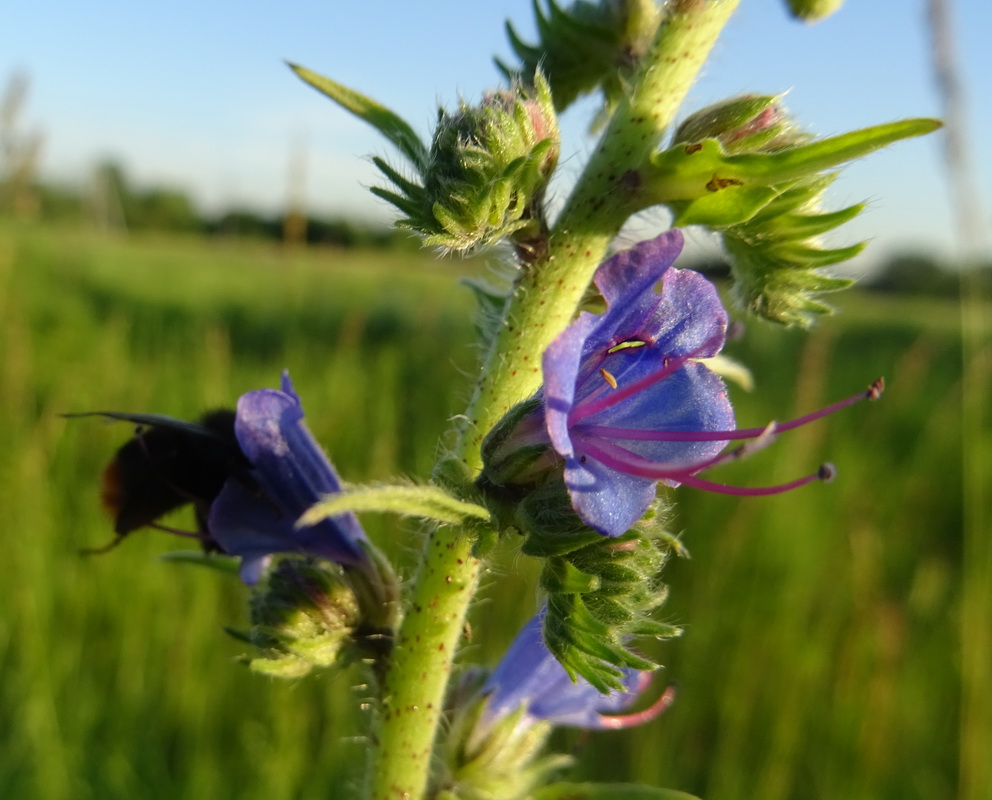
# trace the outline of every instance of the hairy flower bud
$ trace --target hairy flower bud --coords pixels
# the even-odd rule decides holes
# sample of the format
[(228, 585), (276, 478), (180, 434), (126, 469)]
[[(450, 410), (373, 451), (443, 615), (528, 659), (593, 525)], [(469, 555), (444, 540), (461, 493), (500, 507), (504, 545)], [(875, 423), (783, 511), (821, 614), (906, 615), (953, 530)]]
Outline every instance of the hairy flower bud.
[(799, 130), (785, 112), (780, 102), (782, 95), (760, 95), (748, 94), (714, 104), (694, 113), (677, 128), (672, 143), (693, 143), (709, 138), (718, 139), (728, 153), (734, 154), (748, 152), (770, 152), (807, 141), (810, 137)]
[(517, 486), (533, 486), (542, 483), (544, 478), (562, 464), (552, 447), (546, 431), (542, 398), (535, 397), (513, 407), (497, 424), (484, 439), (482, 446), (482, 455), (485, 466), (483, 475), (487, 484), (494, 487)]
[(254, 592), (251, 601), (252, 628), (245, 638), (262, 651), (260, 656), (250, 660), (251, 669), (279, 677), (296, 678), (307, 674), (314, 669), (331, 667), (341, 659), (360, 622), (359, 603), (340, 566), (302, 558), (286, 557), (278, 563)]
[(534, 239), (544, 230), (543, 196), (560, 154), (560, 138), (557, 120), (548, 85), (538, 72), (530, 89), (517, 82), (510, 89), (490, 93), (475, 107), (463, 103), (455, 113), (440, 111), (431, 147), (418, 167), (421, 180), (419, 185), (406, 179), (379, 159), (375, 162), (403, 194), (381, 189), (373, 190), (408, 215), (400, 224), (422, 233), (426, 243), (461, 251), (490, 244), (508, 236), (519, 243)]

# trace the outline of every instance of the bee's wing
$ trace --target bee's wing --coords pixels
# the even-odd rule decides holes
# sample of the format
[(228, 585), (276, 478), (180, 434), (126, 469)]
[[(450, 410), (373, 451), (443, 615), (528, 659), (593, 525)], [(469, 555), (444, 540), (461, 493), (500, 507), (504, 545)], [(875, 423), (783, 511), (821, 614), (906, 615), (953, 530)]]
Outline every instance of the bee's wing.
[(164, 415), (154, 414), (107, 411), (67, 413), (63, 417), (74, 418), (92, 416), (101, 416), (112, 420), (127, 421), (151, 427), (165, 428), (183, 432), (192, 435), (223, 441), (224, 437), (218, 432), (198, 423), (181, 420)]

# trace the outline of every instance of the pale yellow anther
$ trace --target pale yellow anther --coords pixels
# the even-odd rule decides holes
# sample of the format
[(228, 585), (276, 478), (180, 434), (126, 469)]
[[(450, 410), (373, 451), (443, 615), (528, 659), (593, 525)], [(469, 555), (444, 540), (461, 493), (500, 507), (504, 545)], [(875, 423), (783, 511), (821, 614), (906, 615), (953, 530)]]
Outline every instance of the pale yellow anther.
[(607, 350), (607, 354), (612, 354), (625, 349), (641, 347), (646, 346), (647, 342), (639, 340), (629, 340), (617, 344)]

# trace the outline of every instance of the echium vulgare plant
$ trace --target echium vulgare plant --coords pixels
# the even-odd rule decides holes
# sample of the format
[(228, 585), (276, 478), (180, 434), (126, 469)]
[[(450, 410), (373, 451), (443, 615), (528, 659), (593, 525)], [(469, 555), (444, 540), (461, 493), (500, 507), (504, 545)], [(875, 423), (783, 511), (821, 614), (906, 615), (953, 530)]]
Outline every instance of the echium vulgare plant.
[[(250, 628), (237, 634), (252, 648), (249, 665), (270, 675), (291, 677), (357, 662), (368, 671), (376, 700), (363, 791), (376, 800), (626, 797), (631, 786), (559, 783), (570, 758), (542, 752), (555, 725), (600, 730), (648, 724), (674, 700), (674, 690), (651, 679), (659, 666), (638, 644), (680, 633), (654, 615), (666, 597), (660, 569), (680, 545), (664, 528), (674, 489), (752, 496), (782, 493), (835, 476), (833, 465), (816, 465), (778, 486), (727, 485), (709, 470), (772, 445), (777, 437), (882, 391), (880, 378), (850, 397), (796, 419), (739, 426), (720, 370), (729, 317), (715, 286), (699, 273), (677, 267), (684, 225), (702, 226), (722, 238), (733, 273), (732, 297), (745, 311), (787, 326), (807, 326), (828, 309), (819, 295), (847, 284), (821, 270), (859, 252), (861, 245), (827, 249), (818, 238), (858, 214), (862, 206), (824, 211), (823, 193), (841, 165), (893, 142), (935, 130), (939, 122), (913, 118), (819, 139), (789, 118), (779, 94), (746, 94), (700, 109), (682, 109), (682, 102), (739, 0), (580, 0), (569, 7), (536, 2), (538, 41), (527, 43), (509, 27), (516, 64), (499, 64), (508, 84), (452, 111), (440, 110), (431, 140), (424, 143), (408, 123), (372, 99), (299, 66), (292, 67), (304, 81), (381, 132), (405, 161), (396, 165), (374, 158), (387, 183), (372, 190), (398, 208), (402, 225), (443, 251), (465, 252), (502, 242), (514, 276), (504, 292), (477, 283), (483, 358), (468, 408), (445, 435), (432, 476), (358, 487), (343, 482), (306, 427), (300, 398), (286, 374), (279, 389), (258, 389), (239, 398), (236, 410), (213, 412), (195, 423), (142, 413), (100, 412), (142, 426), (114, 457), (104, 476), (103, 497), (119, 538), (184, 504), (193, 504), (205, 563), (230, 564), (250, 590)], [(495, 668), (453, 667), (482, 563), (499, 536), (542, 564), (534, 616)], [(576, 98), (599, 90), (598, 141), (558, 214), (550, 214), (545, 194), (561, 157), (558, 118)], [(422, 518), (419, 567), (403, 584), (357, 518), (370, 510)], [(673, 228), (609, 256), (608, 250), (630, 216), (660, 206), (671, 212)], [(789, 11), (808, 20), (831, 12), (839, 3), (789, 0)], [(636, 797), (669, 797), (665, 790), (640, 787)]]

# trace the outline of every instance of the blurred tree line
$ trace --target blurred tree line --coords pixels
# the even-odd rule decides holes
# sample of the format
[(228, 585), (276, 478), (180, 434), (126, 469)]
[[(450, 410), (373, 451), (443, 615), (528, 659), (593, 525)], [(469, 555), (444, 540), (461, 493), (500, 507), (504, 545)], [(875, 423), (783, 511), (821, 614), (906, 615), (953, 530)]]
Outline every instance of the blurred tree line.
[(229, 209), (213, 215), (202, 213), (182, 189), (163, 186), (140, 188), (133, 185), (119, 162), (107, 161), (96, 167), (87, 186), (82, 189), (45, 183), (35, 183), (37, 217), (45, 221), (89, 224), (109, 232), (155, 232), (225, 236), (339, 248), (418, 249), (420, 245), (408, 233), (384, 226), (338, 218), (330, 219), (301, 215), (299, 211), (267, 214), (246, 208)]
[(0, 217), (89, 225), (110, 232), (146, 231), (223, 236), (279, 241), (292, 245), (306, 245), (345, 248), (418, 249), (420, 244), (405, 232), (381, 225), (342, 219), (317, 218), (306, 215), (297, 203), (285, 213), (266, 214), (250, 209), (231, 209), (212, 215), (202, 213), (184, 190), (160, 185), (141, 189), (130, 181), (122, 164), (112, 160), (97, 164), (85, 186), (79, 187), (41, 181), (38, 168), (44, 138), (40, 132), (29, 127), (24, 118), (30, 82), (26, 73), (16, 72), (9, 77), (0, 95)]

